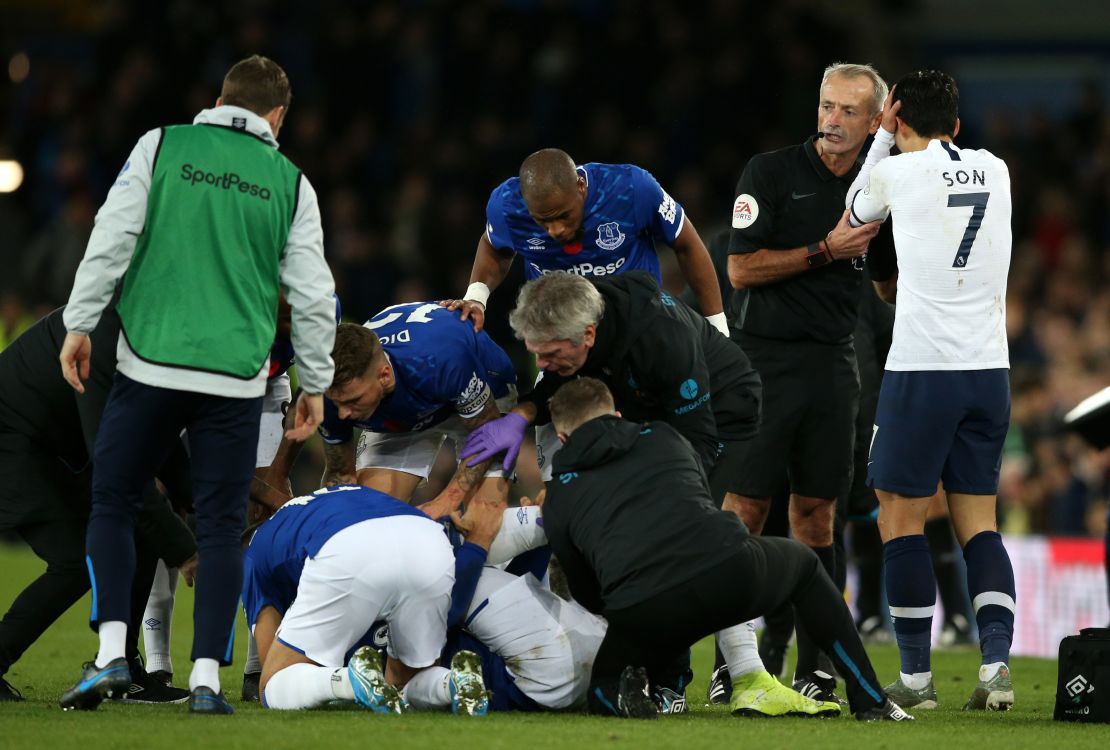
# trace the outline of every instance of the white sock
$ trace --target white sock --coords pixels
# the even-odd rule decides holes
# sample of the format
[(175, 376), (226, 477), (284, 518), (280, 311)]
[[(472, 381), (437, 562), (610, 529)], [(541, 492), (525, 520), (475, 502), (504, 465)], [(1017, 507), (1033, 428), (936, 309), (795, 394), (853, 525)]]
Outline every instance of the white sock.
[(979, 671), (979, 680), (985, 682), (994, 678), (997, 674), (1000, 668), (1006, 666), (1006, 662), (995, 662), (980, 666)]
[(547, 544), (547, 539), (540, 520), (540, 508), (534, 506), (518, 507), (504, 510), (501, 528), (491, 544), (487, 558), (486, 565), (498, 565), (511, 560), (520, 554)]
[[(270, 678), (265, 687), (262, 702), (267, 709), (292, 710), (313, 708), (328, 703), (337, 697), (333, 692), (332, 674), (341, 670), (305, 663), (298, 663), (287, 667), (279, 671)], [(353, 691), (350, 699), (353, 700)]]
[(718, 645), (728, 666), (730, 678), (734, 680), (751, 673), (765, 671), (763, 663), (759, 655), (754, 620), (719, 631), (716, 635)]
[(248, 648), (246, 662), (244, 666), (244, 674), (260, 673), (262, 670), (257, 643), (252, 633), (248, 633)]
[(190, 691), (194, 690), (198, 687), (203, 686), (211, 688), (216, 693), (220, 693), (219, 667), (219, 663), (216, 659), (206, 658), (199, 658), (194, 663), (193, 669), (189, 678), (189, 687)]
[(433, 666), (419, 672), (408, 682), (403, 691), (403, 697), (414, 709), (440, 709), (450, 706), (451, 700), (449, 684), (450, 671), (442, 667)]
[(127, 623), (120, 621), (99, 622), (98, 630), (99, 642), (99, 651), (94, 663), (97, 668), (104, 668), (111, 660), (125, 656), (125, 646), (127, 631)]
[(340, 668), (331, 670), (330, 681), (333, 697), (338, 700), (351, 701), (355, 700), (354, 690), (351, 684), (349, 672), (346, 666)]
[(910, 675), (900, 672), (900, 678), (903, 684), (907, 687), (914, 690), (919, 690), (924, 689), (932, 678), (931, 670), (926, 672), (916, 673)]
[(142, 620), (142, 630), (147, 672), (164, 671), (172, 674), (173, 670), (170, 649), (172, 619), (178, 575), (178, 568), (167, 568), (162, 560), (159, 560), (151, 591)]

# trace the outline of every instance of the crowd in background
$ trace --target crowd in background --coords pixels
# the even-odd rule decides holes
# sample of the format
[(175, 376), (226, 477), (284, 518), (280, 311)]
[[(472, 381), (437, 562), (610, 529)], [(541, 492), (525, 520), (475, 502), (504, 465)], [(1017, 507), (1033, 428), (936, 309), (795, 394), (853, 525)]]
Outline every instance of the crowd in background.
[[(921, 63), (908, 48), (875, 60), (863, 25), (797, 1), (759, 7), (759, 33), (746, 33), (754, 6), (718, 0), (692, 10), (671, 2), (504, 0), (351, 4), (332, 0), (314, 4), (248, 2), (221, 7), (193, 0), (153, 3), (31, 3), (21, 12), (21, 30), (0, 32), (6, 58), (22, 52), (28, 65), (10, 63), (0, 108), (0, 158), (17, 158), (27, 170), (21, 190), (0, 199), (0, 348), (40, 315), (65, 302), (99, 205), (137, 138), (150, 127), (185, 121), (214, 102), (222, 74), (233, 61), (257, 51), (272, 56), (290, 73), (294, 101), (279, 141), (320, 193), (326, 249), (348, 320), (362, 320), (389, 303), (457, 296), (465, 289), (490, 189), (516, 172), (523, 157), (540, 147), (560, 146), (580, 161), (631, 162), (647, 168), (684, 207), (706, 240), (726, 226), (736, 180), (750, 155), (802, 140), (814, 128), (820, 71), (853, 49), (892, 79)], [(1098, 85), (1076, 80), (1074, 106), (1063, 116), (1020, 107), (982, 117), (956, 139), (964, 147), (985, 147), (1008, 162), (1014, 189), (1014, 246), (1007, 307), (1012, 361), (1013, 423), (1005, 454), (1000, 492), (1003, 532), (1103, 535), (1110, 492), (1110, 451), (1095, 452), (1061, 428), (1063, 413), (1110, 382), (1110, 114)], [(526, 369), (527, 359), (499, 314), (490, 314), (491, 333)], [(517, 283), (506, 283), (490, 305), (507, 313)]]

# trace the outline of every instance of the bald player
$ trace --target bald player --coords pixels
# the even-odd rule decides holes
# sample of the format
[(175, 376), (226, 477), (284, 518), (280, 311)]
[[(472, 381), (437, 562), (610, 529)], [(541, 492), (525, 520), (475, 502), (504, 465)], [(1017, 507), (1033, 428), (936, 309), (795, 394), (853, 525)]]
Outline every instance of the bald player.
[(704, 314), (726, 337), (728, 333), (720, 289), (708, 251), (682, 207), (660, 185), (650, 173), (636, 165), (591, 163), (577, 165), (565, 151), (545, 148), (524, 159), (519, 176), (507, 180), (493, 190), (487, 205), (485, 230), (479, 241), (468, 289), (462, 300), (445, 301), (448, 307), (473, 320), (476, 328), (482, 329), (488, 296), (504, 279), (516, 255), (522, 255), (526, 277), (529, 281), (556, 269), (590, 277), (603, 277), (631, 270), (646, 270), (661, 281), (657, 242), (670, 246)]

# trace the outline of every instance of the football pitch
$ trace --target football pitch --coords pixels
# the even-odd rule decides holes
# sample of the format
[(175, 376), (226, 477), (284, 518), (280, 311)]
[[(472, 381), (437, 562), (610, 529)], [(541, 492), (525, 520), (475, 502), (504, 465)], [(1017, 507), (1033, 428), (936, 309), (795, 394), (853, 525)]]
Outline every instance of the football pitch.
[[(731, 718), (726, 708), (705, 706), (705, 683), (712, 660), (712, 643), (704, 640), (694, 650), (695, 681), (688, 692), (692, 712), (647, 723), (564, 714), (504, 714), (467, 720), (444, 714), (415, 713), (399, 717), (378, 716), (349, 707), (303, 712), (270, 712), (238, 702), (245, 641), (241, 614), (236, 653), (238, 664), (221, 672), (224, 688), (238, 710), (235, 716), (190, 716), (185, 706), (131, 706), (105, 702), (97, 712), (62, 712), (57, 706), (58, 695), (78, 678), (81, 663), (95, 655), (96, 642), (86, 624), (88, 597), (67, 612), (6, 676), (26, 696), (24, 703), (0, 703), (0, 748), (131, 748), (181, 750), (188, 748), (273, 750), (277, 748), (434, 748), (438, 750), (574, 748), (741, 748), (756, 750), (777, 748), (927, 750), (1009, 750), (1013, 748), (1105, 748), (1110, 746), (1110, 725), (1068, 725), (1051, 720), (1056, 678), (1055, 661), (1017, 658), (1012, 661), (1017, 705), (1010, 714), (965, 714), (961, 709), (974, 684), (979, 655), (973, 650), (936, 652), (933, 664), (941, 707), (935, 711), (917, 711), (917, 723), (861, 724), (846, 714), (837, 720)], [(45, 568), (26, 548), (0, 545), (0, 605), (6, 609), (18, 591)], [(187, 682), (193, 591), (180, 584), (174, 622), (173, 655), (178, 685)], [(897, 651), (891, 646), (868, 648), (884, 683), (897, 674)]]

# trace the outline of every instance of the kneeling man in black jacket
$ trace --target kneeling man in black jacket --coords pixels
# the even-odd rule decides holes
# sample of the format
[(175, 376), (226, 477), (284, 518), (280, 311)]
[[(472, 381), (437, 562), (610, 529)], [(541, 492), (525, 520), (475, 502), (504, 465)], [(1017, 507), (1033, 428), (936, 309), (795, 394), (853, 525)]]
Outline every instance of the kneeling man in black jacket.
[(634, 423), (621, 419), (607, 386), (597, 379), (583, 378), (563, 385), (547, 404), (563, 447), (557, 454), (544, 508), (544, 525), (552, 550), (564, 567), (572, 595), (587, 609), (605, 616), (610, 624), (593, 666), (589, 696), (591, 712), (643, 718), (656, 716), (655, 706), (648, 697), (648, 683), (665, 681), (678, 658), (694, 643), (713, 632), (753, 619), (789, 601), (817, 644), (832, 655), (841, 674), (845, 675), (851, 710), (862, 720), (903, 720), (912, 718), (884, 696), (843, 598), (810, 548), (788, 539), (752, 536), (737, 515), (714, 508), (704, 470), (689, 442), (672, 427), (662, 422)]

